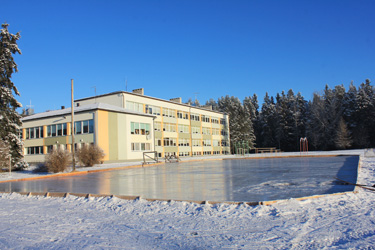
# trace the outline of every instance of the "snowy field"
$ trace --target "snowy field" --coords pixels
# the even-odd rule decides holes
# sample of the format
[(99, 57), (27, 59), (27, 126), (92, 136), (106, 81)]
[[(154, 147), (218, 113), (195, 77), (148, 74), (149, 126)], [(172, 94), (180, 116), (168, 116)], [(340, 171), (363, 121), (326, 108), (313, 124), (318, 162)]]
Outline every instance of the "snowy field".
[[(80, 198), (72, 196), (65, 198), (28, 197), (17, 194), (0, 194), (0, 249), (202, 249), (218, 248), (223, 249), (320, 249), (324, 248), (345, 249), (375, 249), (375, 193), (361, 188), (356, 188), (357, 192), (340, 195), (333, 195), (302, 201), (292, 199), (286, 200), (267, 206), (257, 206), (218, 204), (213, 205), (209, 204), (201, 205), (185, 202), (150, 202), (143, 200), (128, 201), (115, 198)], [(341, 154), (361, 154), (358, 183), (370, 185), (375, 184), (375, 158), (363, 157), (363, 151), (342, 151)], [(22, 178), (33, 175), (30, 173), (13, 173), (11, 178)], [(9, 178), (2, 174), (1, 181)]]

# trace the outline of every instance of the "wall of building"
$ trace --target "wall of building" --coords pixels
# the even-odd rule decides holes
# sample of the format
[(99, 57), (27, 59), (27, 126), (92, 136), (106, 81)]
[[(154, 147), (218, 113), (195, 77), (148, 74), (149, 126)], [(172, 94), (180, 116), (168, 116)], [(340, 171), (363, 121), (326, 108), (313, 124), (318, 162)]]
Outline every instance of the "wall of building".
[[(88, 98), (76, 101), (82, 104), (87, 104), (95, 102), (104, 102), (122, 107), (143, 113), (150, 113), (151, 108), (156, 117), (155, 121), (156, 125), (155, 138), (155, 150), (159, 152), (160, 158), (172, 154), (183, 156), (210, 154), (224, 154), (230, 152), (229, 141), (229, 121), (228, 116), (222, 113), (186, 105), (178, 104), (178, 103), (136, 94), (125, 92), (118, 92), (112, 94), (96, 97)], [(178, 131), (179, 125), (183, 125), (188, 126), (188, 133), (182, 133)], [(176, 146), (166, 145), (165, 141), (167, 138), (171, 139)], [(180, 139), (184, 142), (189, 139), (189, 146), (177, 146), (181, 143)], [(183, 113), (188, 115), (188, 119), (179, 118), (178, 113)], [(195, 115), (199, 117), (199, 121), (191, 120), (191, 115)], [(169, 131), (163, 127), (172, 125), (174, 131)], [(200, 146), (192, 146), (194, 140), (199, 140)], [(195, 134), (192, 130), (199, 130), (199, 134)], [(202, 117), (208, 117), (208, 121), (204, 121)], [(162, 146), (158, 146), (158, 140), (162, 142)], [(225, 125), (220, 123), (221, 120), (225, 120)], [(208, 141), (210, 146), (204, 146)], [(155, 108), (158, 109), (158, 113), (155, 113)], [(213, 120), (220, 121), (214, 124)], [(218, 142), (220, 144), (216, 146), (213, 145)], [(216, 134), (219, 129), (220, 133)], [(169, 113), (167, 115), (162, 113)]]
[[(99, 110), (98, 113), (98, 124), (97, 128), (98, 146), (104, 150), (105, 156), (104, 161), (134, 160), (143, 159), (143, 152), (154, 150), (154, 142), (153, 138), (154, 134), (153, 121), (153, 117), (142, 116), (112, 112), (104, 111)], [(131, 134), (131, 122), (138, 123), (149, 124), (150, 128), (150, 132), (148, 135), (144, 134)], [(132, 143), (136, 143), (140, 144), (145, 143), (149, 144), (148, 149), (132, 150)]]
[[(48, 153), (48, 147), (50, 146), (55, 148), (60, 147), (66, 149), (71, 150), (71, 115), (60, 115), (62, 116), (46, 117), (46, 118), (28, 121), (23, 121), (22, 134), (24, 145), (24, 150), (25, 160), (29, 162), (44, 162), (45, 157)], [(86, 143), (90, 144), (95, 142), (94, 133), (86, 133), (84, 134), (79, 134), (75, 135), (75, 143), (80, 144)], [(48, 136), (48, 126), (53, 125), (61, 125), (66, 123), (66, 133), (63, 135)], [(75, 122), (80, 121), (95, 120), (95, 112), (87, 112), (85, 113), (75, 114)], [(35, 128), (43, 128), (43, 134), (40, 134), (38, 139), (34, 134), (34, 138), (26, 138), (27, 134), (26, 129), (32, 129)], [(33, 154), (29, 154), (29, 148), (33, 148)], [(35, 151), (36, 147), (42, 147), (41, 150)]]

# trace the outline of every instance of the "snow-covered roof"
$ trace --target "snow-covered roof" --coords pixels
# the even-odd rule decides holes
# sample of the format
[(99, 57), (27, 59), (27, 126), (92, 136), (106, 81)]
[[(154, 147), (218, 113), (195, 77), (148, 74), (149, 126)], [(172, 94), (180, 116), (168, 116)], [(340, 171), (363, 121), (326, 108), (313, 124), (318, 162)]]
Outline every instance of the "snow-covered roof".
[(171, 103), (177, 105), (188, 107), (192, 108), (193, 109), (197, 109), (212, 112), (220, 114), (226, 114), (225, 112), (221, 112), (216, 110), (210, 110), (206, 108), (203, 107), (205, 106), (191, 106), (187, 104), (183, 103), (180, 103), (169, 100), (148, 96), (147, 95), (130, 92), (124, 91), (114, 91), (116, 92), (112, 92), (105, 94), (88, 97), (77, 99), (73, 101), (76, 103), (82, 101), (111, 95), (123, 94), (127, 94), (155, 100), (164, 102)]
[[(83, 106), (74, 107), (74, 112), (75, 114), (92, 110), (103, 110), (116, 112), (121, 113), (137, 115), (143, 116), (154, 117), (156, 116), (149, 114), (147, 114), (119, 107), (104, 103), (93, 103), (95, 104), (81, 105)], [(68, 108), (64, 109), (49, 111), (41, 113), (33, 114), (34, 115), (27, 116), (21, 119), (23, 122), (33, 120), (40, 119), (57, 116), (66, 115), (70, 115), (71, 113), (71, 108)]]

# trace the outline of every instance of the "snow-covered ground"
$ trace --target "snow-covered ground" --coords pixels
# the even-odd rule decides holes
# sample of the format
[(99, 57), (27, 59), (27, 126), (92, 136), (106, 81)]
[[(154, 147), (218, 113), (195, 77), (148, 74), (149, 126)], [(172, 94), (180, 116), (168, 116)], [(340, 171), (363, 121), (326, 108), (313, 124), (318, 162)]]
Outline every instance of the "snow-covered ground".
[[(208, 249), (212, 248), (229, 249), (319, 249), (323, 248), (350, 249), (375, 249), (375, 193), (358, 187), (357, 192), (340, 195), (331, 195), (315, 199), (300, 201), (294, 199), (286, 200), (267, 206), (256, 206), (221, 204), (209, 204), (201, 205), (185, 202), (150, 202), (143, 200), (128, 201), (115, 198), (82, 198), (71, 196), (60, 198), (29, 196), (22, 196), (18, 194), (0, 194), (0, 249), (151, 249)], [(375, 184), (375, 158), (363, 157), (363, 151), (342, 151), (341, 154), (361, 154), (361, 165), (357, 183), (371, 185)], [(11, 178), (23, 178), (34, 174), (26, 173), (13, 173)], [(114, 164), (100, 167), (107, 168), (118, 166)], [(0, 180), (9, 179), (2, 173)]]

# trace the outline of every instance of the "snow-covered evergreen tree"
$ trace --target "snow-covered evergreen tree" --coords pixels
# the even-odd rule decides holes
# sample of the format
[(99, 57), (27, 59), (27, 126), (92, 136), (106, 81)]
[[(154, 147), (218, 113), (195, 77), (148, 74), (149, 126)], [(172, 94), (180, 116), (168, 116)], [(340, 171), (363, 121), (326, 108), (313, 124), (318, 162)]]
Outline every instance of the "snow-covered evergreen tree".
[(241, 102), (237, 97), (231, 97), (227, 96), (219, 98), (218, 102), (219, 110), (228, 114), (229, 116), (230, 142), (231, 141), (232, 152), (234, 152), (233, 149), (234, 145), (240, 142), (246, 142), (250, 147), (254, 147), (255, 138), (252, 125), (250, 114), (248, 111), (246, 111)]
[(342, 113), (343, 118), (347, 125), (348, 130), (352, 132), (353, 132), (356, 127), (357, 127), (358, 121), (357, 115), (356, 113), (357, 107), (357, 103), (356, 99), (357, 95), (357, 88), (354, 86), (353, 81), (350, 84), (348, 91), (345, 94), (343, 100), (343, 115)]
[(309, 141), (310, 148), (316, 150), (322, 150), (325, 142), (324, 133), (325, 128), (327, 125), (326, 119), (326, 115), (324, 109), (324, 101), (322, 97), (319, 93), (315, 92), (313, 95), (313, 99), (309, 103), (309, 115), (306, 130), (307, 137)]
[(355, 138), (355, 142), (356, 146), (361, 148), (366, 147), (374, 146), (375, 145), (373, 141), (375, 138), (375, 121), (374, 116), (375, 118), (374, 92), (374, 88), (370, 84), (370, 80), (366, 78), (366, 82), (361, 84), (358, 89), (356, 101), (357, 105), (356, 115), (357, 114), (358, 123), (354, 131), (353, 136)]
[(341, 119), (338, 126), (336, 135), (335, 140), (336, 147), (339, 149), (345, 149), (349, 148), (352, 144), (352, 139), (351, 141), (350, 133), (347, 127), (346, 123), (342, 117)]
[(258, 122), (260, 133), (259, 131), (259, 136), (257, 138), (257, 146), (260, 147), (278, 147), (278, 143), (276, 141), (277, 116), (275, 103), (274, 102), (274, 98), (269, 96), (267, 92), (266, 92), (259, 117), (259, 124)]
[(18, 72), (17, 65), (13, 58), (13, 54), (21, 54), (21, 51), (18, 47), (17, 42), (20, 38), (20, 34), (10, 34), (8, 30), (8, 24), (4, 23), (0, 32), (0, 139), (10, 146), (10, 151), (12, 158), (12, 165), (20, 164), (18, 166), (23, 166), (22, 142), (19, 137), (18, 134), (21, 124), (20, 116), (16, 111), (16, 109), (23, 106), (15, 99), (14, 95), (20, 95), (20, 94), (11, 79), (13, 73)]

